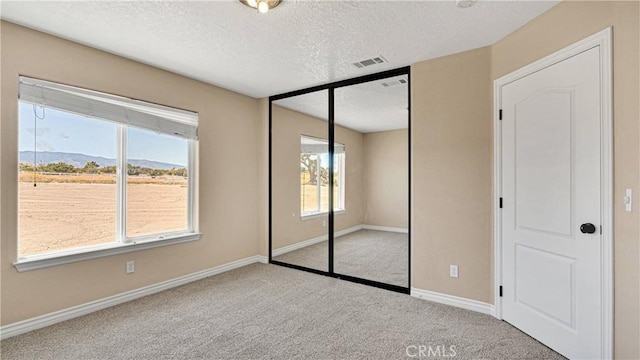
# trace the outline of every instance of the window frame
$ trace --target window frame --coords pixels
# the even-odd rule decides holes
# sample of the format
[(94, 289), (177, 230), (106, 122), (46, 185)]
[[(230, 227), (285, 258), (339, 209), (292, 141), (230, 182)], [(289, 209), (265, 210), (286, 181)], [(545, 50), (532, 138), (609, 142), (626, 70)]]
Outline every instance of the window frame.
[[(335, 159), (334, 163), (339, 170), (338, 186), (338, 200), (333, 202), (337, 203), (337, 208), (335, 205), (333, 211), (336, 214), (341, 214), (346, 212), (345, 186), (346, 182), (345, 170), (346, 154), (346, 149), (341, 153), (334, 153)], [(301, 200), (300, 215), (300, 219), (305, 220), (326, 216), (329, 211), (322, 211), (322, 205), (321, 188), (318, 188), (317, 193), (317, 211), (304, 211)], [(315, 154), (317, 158), (318, 176), (317, 182), (320, 183), (321, 173), (321, 156), (330, 152), (327, 150), (328, 151), (321, 153), (316, 152), (307, 154)], [(305, 138), (308, 139), (325, 142), (328, 147), (328, 140), (321, 138), (300, 134), (300, 144), (302, 145)], [(302, 191), (300, 191), (300, 197), (302, 201), (303, 195)], [(300, 183), (300, 188), (302, 188), (303, 183)], [(300, 151), (300, 155), (304, 152)]]
[[(178, 136), (186, 141), (188, 158), (187, 165), (187, 228), (174, 231), (168, 231), (132, 237), (127, 237), (126, 231), (127, 203), (127, 139), (128, 127), (133, 126), (146, 131), (155, 132), (152, 130), (116, 122), (96, 116), (92, 116), (57, 107), (52, 107), (56, 110), (80, 115), (96, 121), (115, 123), (117, 131), (116, 142), (116, 208), (115, 219), (116, 223), (115, 236), (112, 242), (102, 244), (77, 247), (42, 253), (23, 255), (19, 255), (20, 235), (18, 231), (16, 238), (16, 262), (12, 263), (19, 272), (43, 268), (135, 251), (191, 241), (199, 240), (202, 234), (198, 232), (197, 198), (198, 190), (198, 159), (199, 155), (197, 139)], [(32, 104), (32, 102), (18, 98), (16, 103), (19, 108), (21, 103)], [(138, 100), (130, 99), (138, 103), (147, 103), (157, 108), (159, 105)], [(19, 193), (15, 200), (20, 201)], [(170, 136), (176, 135), (158, 132)], [(112, 96), (106, 92), (104, 96)], [(163, 106), (167, 109), (174, 109), (169, 107)], [(179, 108), (175, 111), (184, 111)]]
[[(194, 199), (193, 192), (194, 180), (192, 175), (195, 171), (196, 162), (193, 160), (195, 156), (196, 140), (186, 139), (188, 149), (187, 154), (188, 158), (187, 165), (187, 225), (186, 229), (173, 231), (168, 231), (131, 237), (127, 237), (127, 187), (128, 183), (127, 158), (128, 130), (129, 126), (118, 124), (118, 134), (117, 139), (118, 145), (116, 171), (117, 201), (116, 202), (116, 242), (125, 243), (135, 243), (143, 241), (160, 241), (168, 238), (172, 238), (195, 233), (193, 203)], [(141, 129), (145, 131), (151, 130)]]

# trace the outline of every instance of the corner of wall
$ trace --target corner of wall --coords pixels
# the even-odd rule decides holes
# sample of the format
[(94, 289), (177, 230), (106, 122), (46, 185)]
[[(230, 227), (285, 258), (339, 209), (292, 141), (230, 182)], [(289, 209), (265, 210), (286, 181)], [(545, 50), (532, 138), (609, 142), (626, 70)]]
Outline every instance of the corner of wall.
[(258, 186), (259, 196), (257, 209), (258, 215), (258, 220), (257, 253), (262, 256), (268, 256), (268, 237), (269, 227), (268, 218), (270, 209), (269, 208), (269, 124), (269, 98), (260, 98), (258, 102), (259, 139), (257, 159), (258, 165)]

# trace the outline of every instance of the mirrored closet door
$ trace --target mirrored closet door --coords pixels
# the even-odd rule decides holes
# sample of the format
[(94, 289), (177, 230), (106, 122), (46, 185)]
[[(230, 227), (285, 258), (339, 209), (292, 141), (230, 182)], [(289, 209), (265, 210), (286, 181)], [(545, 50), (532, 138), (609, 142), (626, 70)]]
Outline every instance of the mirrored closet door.
[(335, 176), (339, 184), (346, 181), (346, 197), (350, 205), (345, 214), (335, 214), (334, 249), (334, 269), (336, 273), (402, 287), (409, 287), (408, 261), (409, 185), (408, 74), (342, 87), (335, 89), (335, 138), (338, 143), (347, 145), (346, 163), (340, 160)]
[(409, 179), (410, 170), (409, 99), (409, 68), (404, 68), (270, 97), (270, 262), (276, 264), (406, 293), (410, 288)]
[(291, 97), (271, 102), (271, 201), (272, 260), (321, 271), (328, 271), (328, 230), (329, 182), (328, 99), (328, 91), (324, 90)]

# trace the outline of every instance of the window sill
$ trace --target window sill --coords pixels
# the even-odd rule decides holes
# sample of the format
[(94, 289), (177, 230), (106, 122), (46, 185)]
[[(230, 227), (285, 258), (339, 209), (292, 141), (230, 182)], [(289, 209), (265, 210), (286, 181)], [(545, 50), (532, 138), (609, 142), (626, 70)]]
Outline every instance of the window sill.
[(187, 234), (177, 235), (159, 240), (152, 240), (140, 241), (129, 243), (117, 243), (102, 245), (79, 249), (70, 250), (47, 254), (33, 255), (21, 258), (13, 264), (17, 271), (21, 272), (56, 266), (71, 263), (136, 251), (180, 243), (200, 240), (202, 233), (189, 233)]
[[(301, 215), (301, 220), (309, 220), (328, 216), (328, 212), (323, 212), (319, 213), (314, 213), (306, 215)], [(347, 211), (344, 209), (340, 209), (342, 210), (334, 210), (335, 215), (343, 214)]]

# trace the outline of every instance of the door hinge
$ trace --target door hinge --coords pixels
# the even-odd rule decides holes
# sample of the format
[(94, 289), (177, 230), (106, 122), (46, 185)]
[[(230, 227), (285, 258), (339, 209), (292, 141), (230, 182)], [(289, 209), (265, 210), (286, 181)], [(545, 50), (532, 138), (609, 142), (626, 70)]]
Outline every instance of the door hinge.
[(499, 199), (499, 208), (503, 208), (503, 199), (501, 196)]
[(502, 120), (503, 118), (503, 110), (501, 109), (499, 109), (499, 120)]
[(501, 286), (499, 286), (499, 296), (502, 297), (503, 297), (503, 287)]

